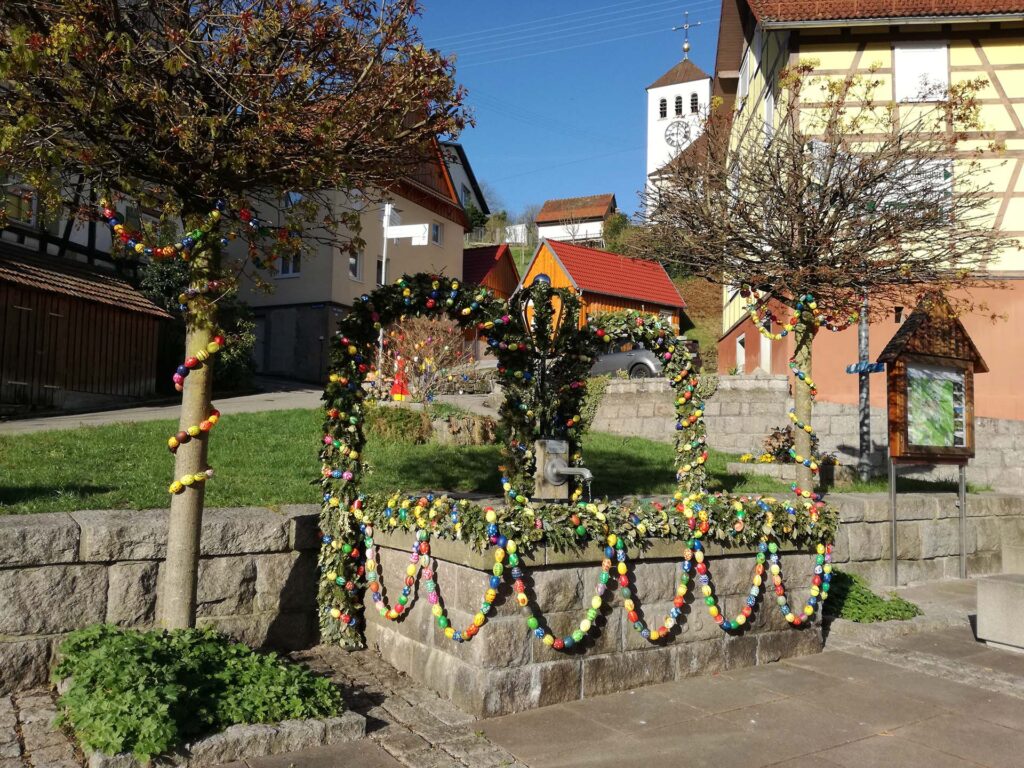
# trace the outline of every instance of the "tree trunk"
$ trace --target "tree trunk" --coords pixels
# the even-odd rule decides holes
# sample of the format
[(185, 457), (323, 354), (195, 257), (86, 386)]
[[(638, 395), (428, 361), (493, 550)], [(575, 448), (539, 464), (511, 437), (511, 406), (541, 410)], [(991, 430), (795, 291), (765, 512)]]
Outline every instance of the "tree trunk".
[[(812, 346), (815, 330), (814, 325), (802, 320), (796, 327), (794, 359), (797, 370), (803, 372), (809, 381), (812, 377)], [(806, 383), (797, 378), (793, 384), (794, 410), (799, 422), (805, 425), (812, 424), (812, 399), (810, 390)], [(807, 458), (811, 456), (811, 435), (805, 429), (798, 429), (794, 424), (794, 449), (800, 457)], [(796, 483), (802, 490), (814, 490), (814, 479), (810, 468), (801, 464), (796, 465)]]
[[(206, 482), (197, 482), (171, 497), (167, 550), (161, 590), (159, 625), (166, 629), (188, 628), (195, 626), (201, 527)], [(185, 378), (179, 428), (185, 430), (206, 420), (211, 412), (212, 376), (211, 359), (191, 370)], [(177, 449), (174, 473), (175, 480), (207, 470), (208, 432), (201, 433)], [(185, 346), (186, 358), (206, 349), (213, 337), (213, 316), (198, 316), (189, 313)], [(193, 286), (205, 284), (209, 272), (208, 258), (213, 254), (196, 254), (193, 266)]]

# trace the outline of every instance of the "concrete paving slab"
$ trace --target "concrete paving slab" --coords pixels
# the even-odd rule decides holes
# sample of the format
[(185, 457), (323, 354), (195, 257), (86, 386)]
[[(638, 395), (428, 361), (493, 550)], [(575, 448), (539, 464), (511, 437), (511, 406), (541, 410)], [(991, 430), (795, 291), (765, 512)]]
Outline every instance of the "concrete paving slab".
[(779, 663), (785, 666), (791, 666), (812, 671), (829, 677), (850, 680), (864, 680), (883, 679), (900, 669), (888, 663), (862, 657), (843, 651), (827, 651), (820, 654), (789, 659)]
[(371, 740), (364, 739), (359, 741), (349, 742), (342, 746), (332, 746), (322, 747), (267, 757), (250, 759), (246, 761), (248, 768), (352, 768), (356, 765), (360, 768), (401, 768), (402, 764), (386, 753), (381, 747)]
[(994, 670), (1018, 676), (1022, 678), (1022, 685), (1024, 685), (1024, 654), (1016, 651), (998, 650), (985, 646), (986, 650), (969, 658), (970, 663), (987, 669)]
[(622, 735), (605, 727), (606, 723), (600, 722), (575, 711), (568, 705), (557, 705), (550, 707), (482, 721), (477, 725), (486, 737), (512, 754), (519, 760), (534, 768), (545, 766), (565, 768), (575, 765), (585, 765), (587, 762), (574, 762), (585, 754), (590, 756), (611, 754), (623, 740)]
[(765, 688), (775, 694), (789, 696), (812, 695), (835, 683), (832, 679), (813, 671), (779, 663), (766, 664), (726, 672), (721, 675), (723, 679), (756, 685)]
[(728, 678), (722, 675), (707, 677), (695, 677), (659, 686), (663, 696), (667, 694), (684, 703), (696, 708), (705, 714), (717, 714), (739, 708), (780, 699), (783, 695), (742, 679)]
[(1024, 732), (1019, 731), (960, 714), (949, 714), (922, 721), (893, 731), (896, 736), (989, 768), (1020, 768), (1024, 759)]
[(808, 759), (821, 760), (847, 768), (890, 768), (894, 766), (901, 768), (975, 768), (978, 764), (890, 734), (880, 734), (845, 744), (814, 754)]
[(573, 712), (627, 735), (639, 734), (664, 726), (674, 726), (687, 729), (699, 727), (696, 722), (706, 715), (689, 703), (676, 689), (657, 685), (658, 692), (651, 688), (624, 692), (582, 700), (571, 705)]
[(975, 640), (973, 636), (963, 629), (951, 629), (947, 631), (907, 636), (882, 644), (886, 647), (899, 650), (921, 653), (956, 660), (966, 659), (985, 652), (988, 648), (983, 644)]

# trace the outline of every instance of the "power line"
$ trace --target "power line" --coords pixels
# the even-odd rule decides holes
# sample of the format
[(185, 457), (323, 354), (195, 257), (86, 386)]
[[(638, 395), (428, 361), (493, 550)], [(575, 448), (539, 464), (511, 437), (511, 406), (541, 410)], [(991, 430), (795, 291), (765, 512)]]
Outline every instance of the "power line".
[(534, 29), (508, 32), (495, 36), (483, 36), (461, 43), (445, 46), (460, 55), (497, 46), (515, 46), (525, 44), (521, 41), (538, 40), (559, 37), (575, 36), (603, 28), (613, 28), (634, 25), (662, 16), (675, 16), (674, 8), (663, 8), (656, 10), (647, 9), (624, 18), (618, 16), (602, 19), (590, 19), (556, 26), (547, 25)]
[(544, 23), (585, 15), (603, 15), (620, 13), (633, 9), (663, 4), (676, 4), (676, 0), (659, 0), (655, 3), (641, 2), (634, 1), (625, 3), (615, 3), (591, 9), (550, 16), (523, 22), (518, 22), (497, 27), (443, 36), (437, 39), (433, 44), (442, 43), (450, 45), (450, 41), (502, 32), (522, 27), (530, 27), (540, 25)]
[(531, 57), (556, 53), (615, 42), (623, 40), (671, 32), (668, 28), (654, 30), (599, 40), (558, 48), (547, 48), (543, 50), (509, 57), (480, 62), (471, 62), (458, 65), (463, 69), (471, 67), (484, 66), (527, 58)]

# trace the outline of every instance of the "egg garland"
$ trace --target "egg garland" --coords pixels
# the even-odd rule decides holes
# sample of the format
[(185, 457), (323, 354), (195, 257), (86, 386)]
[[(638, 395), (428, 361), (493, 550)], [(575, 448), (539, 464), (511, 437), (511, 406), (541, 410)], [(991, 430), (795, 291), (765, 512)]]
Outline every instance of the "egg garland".
[(211, 356), (220, 352), (226, 344), (225, 337), (218, 332), (204, 348), (196, 351), (193, 355), (186, 358), (183, 363), (178, 366), (172, 378), (176, 391), (182, 392), (184, 388), (184, 382), (191, 371), (200, 368), (209, 360)]
[(197, 425), (193, 425), (183, 430), (168, 438), (167, 443), (169, 450), (174, 454), (180, 446), (188, 443), (193, 438), (210, 431), (217, 423), (220, 417), (220, 412), (215, 408), (213, 408), (206, 420)]
[(171, 483), (168, 488), (168, 492), (174, 495), (180, 494), (190, 487), (205, 482), (214, 476), (214, 470), (208, 467), (205, 471), (184, 475)]
[(372, 525), (365, 525), (361, 527), (364, 537), (364, 549), (367, 555), (365, 565), (365, 576), (372, 601), (383, 619), (397, 621), (411, 608), (414, 601), (413, 589), (422, 573), (429, 580), (433, 580), (433, 572), (430, 566), (429, 534), (423, 528), (417, 531), (416, 540), (412, 546), (400, 596), (395, 607), (389, 607), (384, 597), (384, 586), (379, 574), (379, 551), (374, 542)]

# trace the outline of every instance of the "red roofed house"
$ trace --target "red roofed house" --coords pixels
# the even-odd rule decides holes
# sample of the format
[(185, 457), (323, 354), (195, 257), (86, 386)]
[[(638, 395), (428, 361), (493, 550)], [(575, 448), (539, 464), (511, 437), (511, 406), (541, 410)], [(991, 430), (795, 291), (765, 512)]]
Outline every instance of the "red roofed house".
[(462, 280), (466, 283), (472, 283), (490, 288), (498, 298), (508, 299), (519, 284), (519, 274), (508, 243), (464, 249), (463, 254)]
[(686, 305), (663, 266), (657, 262), (628, 257), (570, 243), (553, 240), (541, 240), (520, 284), (531, 285), (538, 274), (547, 274), (553, 287), (574, 289), (580, 294), (583, 305), (581, 326), (589, 315), (631, 309), (642, 311), (671, 320), (677, 331), (693, 327), (684, 312)]
[(546, 201), (537, 215), (538, 238), (594, 245), (603, 245), (604, 222), (617, 210), (616, 200), (613, 194), (601, 194), (583, 197), (550, 200)]

